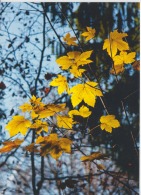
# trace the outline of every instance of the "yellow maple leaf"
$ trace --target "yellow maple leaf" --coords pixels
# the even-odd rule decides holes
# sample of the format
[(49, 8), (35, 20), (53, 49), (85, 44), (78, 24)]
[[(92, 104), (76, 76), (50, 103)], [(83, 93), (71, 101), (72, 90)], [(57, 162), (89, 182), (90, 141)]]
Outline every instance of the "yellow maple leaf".
[(76, 64), (75, 59), (80, 56), (81, 52), (75, 51), (71, 52), (69, 52), (68, 51), (67, 56), (65, 56), (59, 57), (56, 61), (56, 63), (60, 66), (62, 70), (67, 70), (72, 66), (75, 64)]
[(105, 39), (104, 41), (103, 50), (105, 50), (106, 49), (108, 53), (112, 58), (116, 55), (118, 50), (121, 51), (125, 50), (129, 50), (129, 46), (128, 43), (122, 40), (124, 37), (128, 36), (127, 33), (120, 33), (116, 30), (112, 31), (114, 32), (110, 32), (110, 36), (109, 39)]
[(106, 130), (107, 132), (112, 133), (112, 128), (116, 128), (120, 127), (120, 124), (118, 120), (114, 118), (116, 117), (113, 115), (108, 115), (106, 116), (102, 116), (100, 119), (100, 123), (101, 121), (100, 127), (102, 130)]
[(67, 116), (58, 115), (57, 118), (57, 123), (58, 127), (68, 129), (72, 129), (72, 125), (75, 124), (75, 123), (71, 117)]
[(93, 38), (94, 38), (96, 31), (97, 30), (90, 28), (92, 27), (86, 27), (87, 29), (87, 31), (81, 34), (82, 36), (86, 37), (86, 41), (88, 41)]
[(81, 77), (82, 77), (83, 72), (87, 71), (86, 70), (81, 68), (78, 68), (78, 67), (74, 65), (74, 66), (71, 67), (70, 71), (76, 78)]
[(104, 159), (103, 160), (107, 159), (107, 155), (105, 154), (103, 154), (99, 152), (96, 152), (92, 153), (92, 154), (87, 156), (83, 156), (81, 157), (81, 161), (85, 162), (89, 161), (98, 160)]
[(36, 140), (36, 144), (42, 144), (40, 145), (50, 142), (56, 142), (58, 139), (58, 135), (54, 133), (53, 133), (48, 136), (43, 136), (45, 137), (39, 136)]
[(83, 101), (90, 106), (94, 107), (96, 100), (96, 96), (102, 96), (102, 94), (100, 90), (95, 87), (99, 84), (95, 82), (87, 82), (83, 84), (78, 84), (70, 89), (70, 93), (72, 94), (71, 99), (71, 100), (73, 107), (77, 106), (79, 103)]
[(31, 104), (27, 103), (25, 103), (19, 107), (22, 111), (23, 112), (29, 112), (33, 109)]
[(135, 61), (135, 58), (134, 60), (136, 53), (135, 52), (131, 52), (127, 54), (127, 52), (123, 51), (119, 53), (121, 54), (119, 55), (114, 56), (113, 61), (114, 61), (114, 65), (125, 64), (129, 64)]
[(78, 112), (78, 110), (72, 110), (68, 112), (70, 113), (68, 113), (71, 118), (73, 115), (79, 115), (85, 118), (89, 116), (90, 116), (91, 112), (92, 111), (88, 111), (90, 110), (85, 106), (84, 105), (82, 106), (81, 107)]
[(26, 119), (22, 116), (14, 116), (12, 120), (6, 125), (6, 129), (9, 131), (10, 135), (10, 136), (14, 136), (20, 132), (21, 134), (25, 135), (28, 129), (31, 125), (31, 121), (30, 121)]
[(82, 66), (93, 62), (94, 61), (87, 59), (90, 58), (91, 54), (92, 54), (93, 50), (88, 51), (82, 53), (82, 54), (75, 59), (77, 66), (83, 65)]
[(36, 129), (37, 133), (38, 134), (44, 130), (46, 132), (48, 132), (48, 123), (44, 121), (44, 122), (39, 120), (35, 120), (34, 122), (30, 127), (30, 128), (35, 129)]
[(7, 141), (2, 144), (5, 145), (1, 148), (0, 149), (0, 153), (10, 152), (12, 150), (19, 147), (24, 140), (17, 139), (13, 141)]
[(36, 144), (32, 143), (31, 144), (27, 146), (24, 148), (26, 151), (33, 152), (38, 152), (40, 151), (36, 148), (38, 147), (34, 145)]
[(94, 51), (90, 50), (92, 51), (87, 51), (82, 53), (77, 51), (69, 52), (68, 51), (67, 56), (63, 56), (59, 58), (56, 61), (58, 65), (59, 63), (59, 67), (60, 66), (62, 70), (67, 70), (72, 67), (75, 66), (79, 67), (81, 64), (82, 66), (90, 63), (94, 61), (88, 59), (92, 53)]
[(124, 72), (125, 68), (124, 69), (124, 64), (118, 64), (113, 66), (115, 67), (111, 69), (110, 72), (112, 74), (116, 74), (116, 75), (121, 73)]
[(57, 159), (61, 156), (63, 152), (70, 153), (71, 151), (71, 147), (72, 141), (67, 138), (58, 138), (58, 135), (54, 133), (55, 134), (51, 134), (48, 136), (44, 136), (46, 137), (39, 136), (36, 141), (37, 144), (40, 144), (41, 148), (41, 151), (40, 152), (42, 156), (44, 156), (48, 154), (49, 154), (53, 157), (51, 158)]
[(49, 104), (45, 105), (43, 109), (41, 110), (37, 110), (36, 112), (39, 116), (39, 118), (44, 118), (52, 116), (57, 113), (62, 111), (65, 110), (66, 104), (65, 103), (63, 104), (55, 104), (57, 105), (53, 104)]
[(66, 77), (59, 74), (58, 77), (58, 78), (53, 79), (50, 83), (51, 86), (57, 86), (58, 88), (58, 94), (61, 95), (64, 91), (68, 92), (69, 90), (69, 89)]
[(59, 143), (60, 146), (63, 152), (70, 153), (71, 151), (71, 147), (72, 141), (70, 139), (66, 138), (60, 138)]
[(30, 100), (31, 104), (35, 105), (39, 105), (41, 102), (41, 98), (37, 98), (33, 95)]
[(63, 40), (67, 43), (65, 44), (77, 46), (77, 43), (75, 41), (77, 40), (76, 37), (71, 37), (70, 33), (67, 33), (65, 37), (63, 37)]

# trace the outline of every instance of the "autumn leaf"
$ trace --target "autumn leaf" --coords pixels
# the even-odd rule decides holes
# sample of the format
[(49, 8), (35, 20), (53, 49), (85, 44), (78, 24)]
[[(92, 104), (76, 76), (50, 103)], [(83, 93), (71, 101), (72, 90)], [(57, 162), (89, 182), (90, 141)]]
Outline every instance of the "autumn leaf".
[(56, 61), (58, 65), (59, 63), (59, 67), (60, 66), (62, 70), (67, 70), (72, 67), (75, 66), (78, 68), (80, 65), (83, 66), (88, 64), (94, 61), (87, 59), (90, 58), (91, 55), (93, 51), (91, 50), (92, 51), (87, 51), (82, 53), (77, 51), (72, 52), (68, 52), (67, 55), (68, 56), (63, 56), (59, 58)]
[(20, 133), (24, 135), (26, 134), (28, 129), (31, 125), (31, 121), (30, 121), (26, 119), (22, 116), (14, 116), (12, 120), (6, 125), (6, 129), (9, 131), (10, 135), (10, 136), (14, 136), (20, 132)]
[(72, 152), (71, 151), (71, 147), (72, 141), (67, 138), (58, 138), (58, 135), (54, 133), (55, 134), (51, 134), (48, 136), (44, 136), (46, 137), (39, 136), (36, 141), (37, 144), (40, 144), (41, 148), (41, 152), (40, 152), (42, 156), (44, 156), (48, 154), (49, 154), (53, 157), (51, 158), (57, 159), (61, 156), (63, 152), (68, 153)]
[(92, 54), (93, 50), (91, 50), (89, 51), (83, 52), (80, 56), (76, 58), (76, 60), (77, 66), (89, 64), (90, 63), (94, 61), (87, 59), (90, 58), (91, 54)]
[(113, 66), (115, 67), (111, 69), (110, 72), (112, 74), (116, 74), (116, 75), (121, 73), (124, 72), (125, 68), (124, 69), (124, 64), (118, 64)]
[(63, 39), (66, 43), (68, 45), (72, 45), (77, 46), (77, 43), (75, 41), (77, 40), (76, 37), (71, 37), (70, 33), (67, 33), (65, 37), (63, 37)]
[(57, 113), (62, 111), (66, 109), (66, 104), (65, 103), (63, 104), (49, 104), (45, 105), (43, 109), (38, 111), (38, 109), (36, 112), (39, 116), (40, 120), (42, 118), (46, 118), (52, 116)]
[(23, 112), (29, 112), (33, 109), (31, 104), (27, 103), (25, 103), (19, 107), (22, 111)]
[(82, 74), (87, 70), (80, 68), (79, 68), (76, 66), (72, 66), (72, 69), (71, 67), (70, 71), (76, 78), (81, 77), (82, 77)]
[(86, 27), (87, 29), (87, 31), (81, 34), (82, 36), (86, 37), (86, 41), (88, 41), (93, 38), (94, 38), (96, 31), (97, 30), (90, 28), (92, 27)]
[(3, 146), (4, 145), (1, 149), (0, 147), (0, 153), (10, 152), (12, 150), (19, 147), (24, 140), (17, 139), (13, 141), (7, 141), (3, 142)]
[(104, 170), (105, 168), (106, 167), (102, 164), (96, 164), (97, 168), (100, 170)]
[(66, 77), (59, 74), (58, 77), (58, 78), (53, 79), (51, 83), (50, 81), (50, 85), (53, 86), (57, 87), (56, 86), (59, 88), (58, 89), (58, 94), (61, 95), (64, 91), (68, 92), (69, 89)]
[(125, 64), (129, 64), (135, 61), (135, 58), (134, 60), (136, 53), (135, 52), (131, 52), (127, 54), (127, 52), (123, 51), (119, 53), (121, 54), (119, 55), (114, 56), (113, 61), (114, 61), (114, 65)]
[(103, 154), (99, 152), (96, 152), (92, 153), (92, 154), (87, 156), (83, 156), (81, 157), (81, 161), (85, 162), (89, 161), (98, 160), (104, 159), (103, 160), (107, 159), (107, 155), (105, 154)]
[(90, 116), (91, 112), (92, 111), (88, 111), (90, 110), (85, 106), (84, 105), (78, 110), (80, 111), (76, 110), (72, 110), (68, 112), (70, 113), (68, 113), (71, 118), (73, 115), (79, 115), (85, 118), (89, 116)]
[(66, 138), (60, 138), (59, 140), (59, 144), (63, 152), (70, 153), (71, 153), (71, 147), (72, 141), (70, 139)]
[(76, 64), (75, 59), (80, 56), (81, 52), (75, 51), (73, 52), (69, 52), (68, 51), (67, 56), (63, 56), (57, 59), (56, 62), (61, 68), (63, 70), (67, 70), (72, 66), (75, 64)]
[(96, 100), (96, 96), (102, 96), (102, 94), (100, 90), (95, 87), (99, 84), (95, 82), (87, 82), (83, 84), (78, 84), (70, 89), (70, 93), (72, 94), (71, 99), (71, 101), (74, 108), (76, 106), (83, 101), (87, 104), (92, 107), (94, 107)]
[(57, 123), (58, 127), (68, 129), (72, 129), (72, 125), (75, 124), (75, 123), (71, 117), (67, 116), (58, 115), (57, 118)]
[(110, 133), (112, 133), (112, 128), (116, 128), (120, 127), (120, 124), (118, 120), (114, 118), (116, 117), (113, 115), (108, 115), (106, 116), (102, 116), (100, 119), (100, 123), (101, 121), (100, 127), (101, 129), (106, 131)]
[(36, 148), (38, 147), (34, 145), (36, 144), (32, 143), (31, 144), (27, 146), (24, 148), (26, 151), (33, 152), (38, 152), (40, 151)]
[(35, 120), (35, 122), (30, 126), (31, 127), (29, 128), (36, 129), (37, 133), (38, 134), (42, 132), (44, 130), (46, 132), (48, 132), (48, 123), (44, 121), (44, 122), (39, 120)]
[(129, 50), (129, 46), (127, 42), (123, 41), (123, 38), (129, 35), (126, 34), (128, 33), (120, 33), (116, 30), (112, 31), (114, 32), (110, 32), (110, 36), (109, 39), (105, 39), (103, 47), (103, 51), (104, 50), (106, 49), (108, 53), (112, 58), (116, 55), (118, 50), (121, 51), (125, 50)]
[(41, 98), (37, 98), (33, 95), (30, 100), (31, 104), (36, 105), (40, 105), (41, 101)]
[(135, 70), (140, 71), (140, 60), (136, 60), (132, 65)]

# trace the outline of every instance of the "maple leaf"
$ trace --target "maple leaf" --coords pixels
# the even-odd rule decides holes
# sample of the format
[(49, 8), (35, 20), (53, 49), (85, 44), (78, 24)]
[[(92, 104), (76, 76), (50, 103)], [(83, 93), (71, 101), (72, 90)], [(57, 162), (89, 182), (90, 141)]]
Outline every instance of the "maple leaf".
[(81, 77), (82, 77), (83, 72), (87, 71), (85, 69), (81, 69), (80, 67), (80, 69), (76, 66), (72, 66), (72, 69), (71, 67), (70, 71), (76, 78)]
[(31, 104), (27, 103), (25, 103), (19, 107), (22, 111), (23, 112), (29, 112), (33, 109)]
[(113, 58), (117, 53), (118, 50), (122, 51), (125, 50), (129, 50), (129, 46), (128, 43), (122, 40), (124, 37), (128, 36), (127, 33), (120, 33), (116, 30), (112, 31), (114, 32), (110, 32), (110, 36), (109, 39), (105, 39), (103, 47), (103, 50), (107, 49), (107, 51), (110, 56), (111, 57)]
[(95, 82), (87, 82), (83, 84), (78, 84), (70, 89), (70, 93), (72, 94), (71, 99), (71, 100), (73, 107), (77, 106), (82, 100), (87, 104), (92, 107), (94, 107), (96, 100), (96, 96), (102, 96), (102, 94), (100, 90), (95, 87), (99, 84)]
[(53, 79), (51, 83), (50, 81), (50, 85), (53, 86), (58, 86), (58, 94), (61, 95), (64, 91), (68, 92), (69, 90), (69, 89), (66, 77), (59, 74), (58, 77), (58, 78)]
[(70, 33), (67, 33), (65, 37), (63, 37), (63, 40), (67, 43), (65, 44), (77, 46), (77, 43), (75, 41), (77, 40), (76, 37), (71, 37)]
[(35, 129), (36, 129), (37, 133), (38, 134), (44, 130), (46, 132), (48, 132), (48, 124), (49, 123), (45, 122), (39, 120), (35, 120), (35, 122), (30, 126), (30, 128)]
[(20, 132), (21, 134), (25, 135), (28, 129), (31, 125), (31, 121), (30, 121), (26, 119), (22, 116), (14, 116), (12, 120), (6, 125), (6, 129), (8, 129), (10, 134), (10, 136), (14, 136)]
[(54, 133), (55, 134), (51, 134), (48, 136), (44, 136), (46, 137), (39, 136), (36, 141), (37, 144), (40, 144), (41, 148), (41, 152), (40, 152), (42, 156), (46, 156), (44, 155), (49, 154), (53, 157), (51, 158), (57, 159), (61, 156), (63, 152), (70, 153), (71, 151), (71, 147), (72, 141), (67, 138), (58, 138), (58, 135)]
[(83, 53), (77, 51), (69, 52), (68, 51), (67, 56), (63, 56), (59, 58), (56, 61), (58, 65), (59, 63), (59, 67), (60, 66), (62, 70), (67, 70), (71, 67), (75, 66), (79, 67), (78, 66), (82, 65), (82, 66), (90, 63), (94, 61), (88, 59), (92, 53), (94, 51), (90, 50), (92, 51), (83, 52)]
[(38, 111), (38, 109), (36, 112), (39, 116), (39, 118), (44, 118), (52, 116), (57, 113), (62, 111), (66, 109), (66, 104), (65, 103), (63, 104), (57, 104), (59, 105), (55, 104), (57, 105), (53, 104), (49, 104), (45, 105), (43, 109)]
[(59, 143), (60, 146), (63, 152), (70, 153), (71, 151), (71, 147), (72, 141), (70, 139), (66, 138), (60, 138)]
[(31, 144), (27, 146), (24, 148), (26, 151), (33, 152), (38, 152), (40, 151), (36, 148), (38, 147), (34, 145), (36, 144), (32, 143)]
[(89, 116), (90, 116), (91, 112), (92, 111), (88, 111), (90, 110), (85, 106), (84, 105), (78, 110), (80, 111), (76, 110), (72, 110), (68, 112), (70, 113), (68, 113), (71, 118), (73, 115), (79, 115), (85, 118)]
[(57, 123), (58, 127), (68, 129), (72, 129), (72, 125), (75, 124), (75, 123), (71, 117), (67, 116), (58, 115), (57, 118)]
[(124, 69), (124, 64), (118, 64), (113, 66), (115, 67), (111, 69), (110, 72), (112, 74), (116, 74), (116, 75), (121, 73), (124, 72), (125, 68)]
[(134, 69), (140, 71), (140, 60), (136, 60), (132, 65)]
[(80, 56), (76, 58), (76, 60), (77, 66), (89, 64), (90, 63), (94, 61), (87, 59), (90, 58), (91, 54), (92, 54), (93, 50), (91, 50), (89, 51), (83, 52)]
[(33, 95), (30, 100), (31, 104), (35, 105), (39, 105), (41, 102), (41, 98), (37, 98)]
[(88, 41), (93, 38), (94, 38), (96, 31), (97, 30), (90, 28), (92, 27), (86, 27), (87, 29), (87, 31), (81, 34), (82, 36), (86, 37), (86, 41)]
[(83, 156), (81, 157), (81, 161), (85, 162), (89, 161), (98, 160), (104, 159), (103, 160), (107, 159), (107, 155), (105, 154), (103, 154), (99, 152), (96, 152), (92, 153), (92, 154), (87, 156)]
[(0, 148), (0, 153), (10, 152), (12, 150), (19, 147), (24, 140), (17, 139), (13, 141), (6, 141), (3, 143), (4, 147)]
[(119, 53), (121, 54), (119, 55), (114, 56), (113, 61), (114, 61), (114, 65), (125, 64), (129, 64), (135, 61), (135, 58), (134, 60), (136, 53), (135, 52), (131, 52), (127, 54), (127, 52), (123, 51)]
[(108, 115), (106, 116), (102, 116), (100, 119), (101, 125), (100, 123), (100, 127), (103, 131), (105, 129), (107, 132), (112, 133), (112, 128), (116, 128), (120, 127), (120, 124), (118, 120), (114, 118), (116, 117), (113, 115)]
[(80, 56), (81, 52), (75, 51), (73, 52), (69, 52), (68, 51), (67, 56), (63, 56), (57, 59), (56, 62), (60, 66), (62, 70), (67, 70), (72, 66), (75, 64), (76, 64), (75, 59)]

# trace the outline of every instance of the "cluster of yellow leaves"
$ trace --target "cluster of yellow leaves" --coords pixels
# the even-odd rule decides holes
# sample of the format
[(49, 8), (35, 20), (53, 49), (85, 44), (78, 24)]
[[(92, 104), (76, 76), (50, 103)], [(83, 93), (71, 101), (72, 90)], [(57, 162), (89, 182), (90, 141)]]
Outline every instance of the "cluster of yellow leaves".
[(96, 31), (97, 30), (90, 28), (92, 27), (86, 27), (87, 29), (87, 31), (81, 34), (82, 36), (86, 37), (86, 41), (88, 41), (93, 38), (94, 38)]
[(96, 96), (102, 96), (102, 92), (98, 89), (95, 87), (99, 84), (95, 82), (87, 82), (83, 84), (78, 84), (70, 89), (70, 93), (72, 94), (71, 99), (71, 101), (74, 108), (76, 106), (83, 101), (87, 104), (92, 107), (94, 107), (96, 100)]
[(58, 138), (58, 135), (54, 133), (55, 134), (51, 134), (48, 136), (44, 136), (46, 137), (39, 136), (36, 141), (37, 142), (35, 143), (40, 145), (40, 153), (43, 157), (44, 156), (48, 154), (50, 154), (54, 159), (58, 159), (62, 154), (63, 152), (67, 153), (71, 153), (71, 147), (72, 141), (67, 138)]
[(2, 144), (5, 145), (1, 148), (0, 149), (0, 153), (10, 152), (12, 150), (19, 147), (23, 141), (24, 140), (17, 139), (13, 141), (6, 141)]
[[(134, 52), (127, 53), (126, 50), (129, 50), (129, 44), (122, 39), (129, 35), (126, 34), (128, 33), (120, 33), (116, 30), (114, 30), (114, 31), (110, 33), (110, 37), (104, 41), (103, 50), (106, 49), (108, 53), (113, 60), (114, 62), (114, 66), (111, 70), (110, 73), (113, 74), (117, 74), (121, 73), (125, 70), (124, 66), (125, 64), (129, 64), (135, 61), (135, 57), (136, 53)], [(119, 55), (116, 55), (119, 49), (120, 53)]]
[(68, 45), (72, 45), (77, 46), (77, 43), (75, 41), (77, 40), (76, 37), (71, 37), (70, 33), (67, 33), (65, 37), (63, 37), (63, 39), (66, 43)]
[(58, 94), (61, 95), (64, 91), (68, 92), (69, 90), (69, 89), (66, 77), (59, 74), (57, 79), (56, 77), (53, 81), (52, 79), (52, 83), (51, 81), (50, 84), (51, 86), (55, 86), (56, 87), (57, 85), (58, 89)]
[[(56, 104), (58, 105), (52, 104), (45, 104), (41, 102), (40, 103), (41, 99), (42, 98), (38, 98), (35, 100), (36, 97), (34, 96), (32, 96), (31, 101), (30, 99), (31, 104), (29, 103), (25, 103), (21, 106), (19, 108), (24, 112), (31, 112), (31, 115), (32, 119), (38, 118), (40, 119), (42, 118), (46, 118), (52, 116), (58, 112), (60, 112), (64, 110), (66, 105), (67, 104)], [(34, 102), (33, 100), (34, 98)]]
[(68, 113), (70, 117), (73, 117), (73, 115), (78, 115), (85, 118), (91, 115), (91, 111), (89, 111), (89, 109), (85, 106), (84, 105), (82, 106), (81, 107), (78, 112), (78, 110), (72, 110), (68, 112), (70, 113)]
[(83, 72), (86, 70), (78, 67), (86, 65), (92, 62), (92, 60), (89, 60), (90, 57), (92, 53), (92, 49), (91, 51), (84, 52), (82, 53), (77, 51), (69, 52), (68, 51), (67, 56), (63, 56), (59, 58), (56, 61), (58, 65), (59, 63), (59, 67), (60, 66), (62, 70), (68, 70), (70, 67), (70, 72), (76, 77), (81, 77)]
[(14, 116), (12, 120), (6, 125), (6, 128), (9, 132), (10, 136), (14, 136), (19, 133), (20, 133), (23, 135), (27, 134), (28, 128), (36, 129), (36, 131), (38, 134), (43, 130), (47, 132), (48, 130), (48, 123), (40, 120), (38, 119), (46, 118), (54, 115), (59, 112), (63, 111), (65, 108), (66, 104), (59, 104), (57, 105), (53, 104), (49, 104), (45, 105), (45, 104), (41, 102), (41, 98), (37, 98), (34, 96), (32, 96), (31, 100), (30, 98), (30, 103), (25, 103), (19, 107), (23, 112), (29, 112), (33, 121), (32, 122), (24, 117), (25, 116)]
[(81, 161), (85, 162), (89, 161), (98, 160), (104, 159), (103, 160), (107, 159), (107, 155), (105, 154), (103, 154), (99, 152), (96, 152), (92, 153), (92, 154), (87, 156), (83, 156), (81, 157)]
[(120, 127), (120, 124), (118, 120), (114, 118), (116, 117), (113, 115), (108, 115), (106, 116), (102, 116), (100, 119), (100, 123), (101, 121), (100, 127), (102, 130), (106, 130), (107, 132), (112, 133), (112, 128), (116, 128)]
[(129, 46), (127, 42), (123, 41), (123, 37), (124, 39), (127, 35), (128, 37), (127, 33), (120, 33), (116, 30), (112, 31), (114, 32), (110, 32), (110, 34), (109, 39), (105, 39), (103, 47), (103, 51), (104, 50), (106, 49), (109, 55), (109, 56), (113, 58), (117, 53), (118, 49), (120, 51), (129, 50)]

